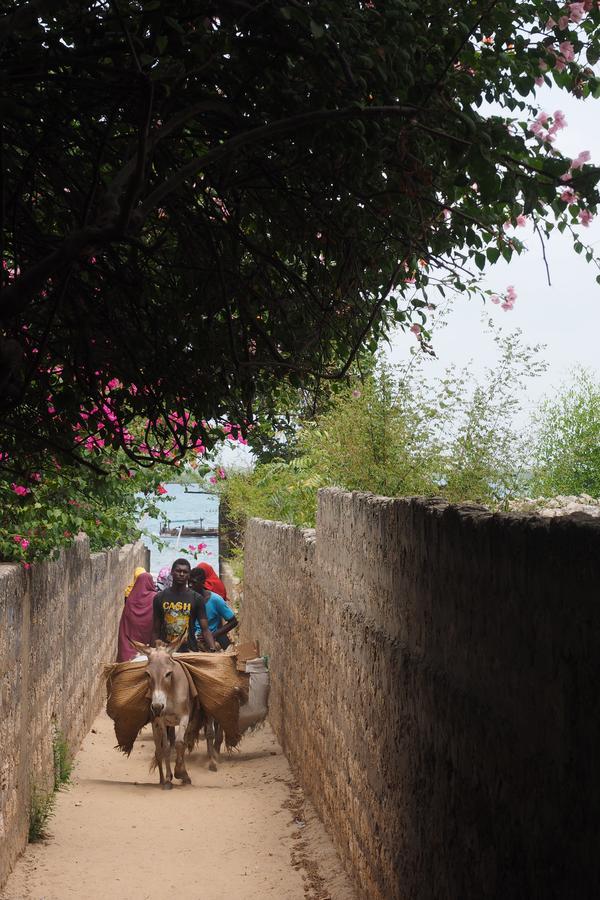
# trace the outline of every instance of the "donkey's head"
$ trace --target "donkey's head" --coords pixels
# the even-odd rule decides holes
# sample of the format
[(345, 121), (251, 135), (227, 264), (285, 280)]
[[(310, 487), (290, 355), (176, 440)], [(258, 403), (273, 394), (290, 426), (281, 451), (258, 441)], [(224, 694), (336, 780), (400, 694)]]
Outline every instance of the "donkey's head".
[(172, 691), (174, 666), (173, 653), (177, 651), (186, 638), (187, 634), (185, 630), (176, 641), (169, 645), (163, 645), (153, 648), (135, 641), (130, 641), (137, 650), (148, 657), (148, 663), (145, 671), (148, 678), (151, 695), (151, 707), (153, 715), (160, 716), (167, 707), (167, 700)]

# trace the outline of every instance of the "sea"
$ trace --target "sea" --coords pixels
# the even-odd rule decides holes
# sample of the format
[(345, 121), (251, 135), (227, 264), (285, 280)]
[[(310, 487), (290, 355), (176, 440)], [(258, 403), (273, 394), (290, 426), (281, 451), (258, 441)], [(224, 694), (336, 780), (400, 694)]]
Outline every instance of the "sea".
[[(163, 566), (171, 567), (174, 560), (181, 556), (189, 559), (192, 567), (200, 562), (208, 562), (219, 574), (219, 540), (217, 536), (193, 537), (159, 536), (160, 521), (147, 516), (141, 521), (140, 526), (146, 533), (141, 539), (151, 552), (150, 571), (156, 575)], [(167, 483), (163, 484), (168, 493), (161, 498), (161, 506), (173, 527), (196, 524), (209, 528), (219, 528), (219, 497), (214, 494), (200, 493), (201, 486), (194, 484)], [(199, 543), (207, 546), (200, 551), (196, 550)], [(189, 552), (181, 552), (182, 548)]]

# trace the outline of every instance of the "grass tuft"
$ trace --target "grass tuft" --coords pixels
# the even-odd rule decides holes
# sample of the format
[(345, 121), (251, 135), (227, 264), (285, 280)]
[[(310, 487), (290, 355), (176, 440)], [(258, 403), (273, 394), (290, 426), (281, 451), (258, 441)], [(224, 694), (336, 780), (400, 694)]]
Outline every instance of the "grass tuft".
[(54, 781), (54, 789), (58, 790), (64, 785), (69, 783), (73, 767), (73, 762), (68, 744), (62, 732), (55, 728), (53, 736)]
[(39, 842), (48, 837), (47, 826), (50, 819), (54, 814), (55, 808), (55, 792), (51, 791), (47, 792), (42, 790), (34, 784), (32, 787), (29, 810), (29, 842)]

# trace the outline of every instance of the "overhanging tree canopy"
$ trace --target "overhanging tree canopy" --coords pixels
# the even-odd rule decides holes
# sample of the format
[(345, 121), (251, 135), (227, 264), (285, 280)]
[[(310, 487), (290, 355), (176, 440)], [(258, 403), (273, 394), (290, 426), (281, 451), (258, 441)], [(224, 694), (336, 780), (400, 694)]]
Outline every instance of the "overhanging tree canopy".
[(571, 164), (551, 146), (561, 118), (535, 121), (535, 82), (552, 81), (580, 95), (600, 95), (600, 84), (591, 67), (598, 59), (600, 14), (597, 3), (499, 2), (453, 4), (380, 0), (229, 0), (210, 2), (34, 0), (27, 4), (0, 3), (0, 18), (2, 270), (0, 317), (1, 464), (17, 468), (25, 447), (81, 456), (100, 454), (102, 446), (119, 446), (139, 460), (211, 444), (215, 424), (227, 419), (246, 428), (259, 408), (269, 415), (282, 384), (343, 377), (360, 346), (373, 345), (391, 323), (426, 325), (426, 301), (418, 290), (434, 283), (466, 287), (470, 261), (478, 268), (521, 249), (514, 233), (502, 226), (531, 215), (542, 229), (572, 227), (596, 212), (598, 171), (581, 158)]

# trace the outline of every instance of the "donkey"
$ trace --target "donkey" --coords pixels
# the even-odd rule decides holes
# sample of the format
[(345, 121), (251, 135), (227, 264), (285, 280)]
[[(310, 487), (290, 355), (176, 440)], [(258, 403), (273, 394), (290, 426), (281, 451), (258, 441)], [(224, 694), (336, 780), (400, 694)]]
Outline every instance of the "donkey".
[[(172, 788), (171, 745), (175, 745), (176, 756), (174, 776), (185, 784), (192, 784), (185, 766), (184, 755), (186, 746), (190, 751), (197, 739), (201, 723), (202, 713), (197, 699), (193, 696), (185, 669), (172, 658), (187, 636), (187, 630), (179, 638), (169, 646), (162, 645), (155, 648), (131, 640), (132, 645), (149, 660), (146, 669), (151, 695), (152, 727), (155, 746), (154, 765), (158, 767), (161, 787), (166, 790)], [(163, 775), (163, 762), (166, 767)]]

